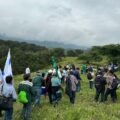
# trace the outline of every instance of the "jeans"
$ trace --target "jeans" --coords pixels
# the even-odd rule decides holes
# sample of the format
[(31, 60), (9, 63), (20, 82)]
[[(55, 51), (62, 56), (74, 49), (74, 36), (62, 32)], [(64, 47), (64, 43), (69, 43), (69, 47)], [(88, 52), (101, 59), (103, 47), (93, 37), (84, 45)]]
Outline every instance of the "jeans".
[(52, 104), (52, 92), (48, 92), (48, 95), (50, 104)]
[(118, 89), (114, 89), (114, 97), (116, 101), (117, 99), (117, 95), (116, 90)]
[(31, 120), (31, 105), (29, 104), (24, 104), (23, 106), (22, 115), (23, 116), (21, 116), (23, 120)]
[(93, 81), (89, 81), (89, 86), (91, 90), (93, 87)]
[(52, 102), (54, 103), (58, 103), (59, 99), (60, 100), (59, 96), (59, 92), (60, 88), (59, 86), (55, 86), (53, 87), (52, 88)]
[(101, 95), (101, 102), (104, 102), (104, 97), (105, 89), (96, 88), (96, 92), (95, 99), (97, 102), (99, 98), (100, 93)]
[(12, 120), (13, 108), (10, 109), (5, 111), (4, 118), (4, 120)]
[(52, 100), (53, 102), (57, 102), (61, 100), (62, 96), (61, 92), (58, 91), (52, 94)]
[(80, 92), (81, 88), (81, 82), (80, 84), (81, 81), (79, 79), (77, 86), (77, 92)]
[(107, 98), (110, 93), (113, 103), (114, 101), (115, 103), (115, 99), (114, 90), (107, 88), (105, 95), (105, 101), (107, 101)]
[(66, 94), (69, 96), (70, 102), (70, 103), (74, 104), (75, 102), (75, 91), (70, 91)]
[(35, 89), (35, 94), (36, 92), (35, 97), (34, 104), (35, 106), (39, 106), (40, 104), (41, 91), (41, 88), (37, 88), (39, 89)]

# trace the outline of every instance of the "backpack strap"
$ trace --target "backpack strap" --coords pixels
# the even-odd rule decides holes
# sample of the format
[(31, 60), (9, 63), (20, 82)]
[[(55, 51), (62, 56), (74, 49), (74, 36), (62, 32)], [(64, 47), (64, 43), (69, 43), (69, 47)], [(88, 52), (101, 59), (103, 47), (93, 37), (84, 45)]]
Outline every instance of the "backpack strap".
[[(6, 97), (5, 96), (3, 95), (3, 91), (4, 83), (1, 88), (1, 92), (2, 96)], [(12, 98), (13, 90), (12, 93), (10, 93), (7, 97), (8, 98)]]
[(1, 90), (1, 95), (3, 95), (3, 85), (2, 83)]

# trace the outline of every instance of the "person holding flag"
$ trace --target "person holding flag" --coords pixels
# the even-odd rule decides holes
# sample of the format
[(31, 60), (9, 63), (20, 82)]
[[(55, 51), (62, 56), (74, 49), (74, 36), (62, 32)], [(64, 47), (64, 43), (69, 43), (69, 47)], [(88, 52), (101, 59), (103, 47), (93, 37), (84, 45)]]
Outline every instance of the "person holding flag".
[(1, 68), (0, 70), (0, 95), (2, 95), (2, 92), (1, 92), (3, 80)]
[[(2, 88), (2, 95), (6, 97), (7, 98), (12, 97), (12, 101), (16, 101), (17, 97), (17, 96), (13, 83), (13, 76), (11, 64), (11, 60), (10, 49), (9, 49), (5, 65), (3, 75), (3, 81), (2, 85), (3, 83)], [(4, 120), (12, 120), (13, 110), (13, 105), (10, 109), (6, 110), (5, 109)]]
[(63, 68), (59, 65), (57, 65), (56, 59), (53, 55), (51, 58), (51, 63), (54, 70), (55, 68), (57, 77), (59, 77), (60, 81), (62, 79), (61, 68)]
[(13, 76), (12, 70), (11, 61), (10, 49), (9, 49), (6, 61), (3, 74), (3, 79), (5, 83), (5, 80), (6, 76), (10, 76), (8, 75)]
[[(0, 68), (0, 96), (2, 96), (2, 85), (3, 81), (2, 72)], [(0, 110), (0, 117), (2, 117), (2, 110)]]
[(57, 70), (57, 64), (56, 60), (54, 56), (52, 56), (51, 59), (51, 63), (53, 67), (53, 68)]

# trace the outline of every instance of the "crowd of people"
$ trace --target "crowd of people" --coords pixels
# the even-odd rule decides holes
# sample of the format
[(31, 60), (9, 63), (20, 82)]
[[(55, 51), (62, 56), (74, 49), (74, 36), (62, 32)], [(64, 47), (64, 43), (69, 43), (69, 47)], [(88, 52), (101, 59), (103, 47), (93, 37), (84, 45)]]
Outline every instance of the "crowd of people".
[(119, 79), (112, 69), (103, 68), (99, 68), (96, 73), (96, 75), (92, 69), (90, 70), (88, 70), (87, 77), (89, 81), (89, 85), (91, 90), (92, 89), (94, 85), (96, 90), (95, 101), (98, 101), (100, 94), (101, 96), (101, 102), (103, 102), (107, 101), (107, 98), (110, 93), (112, 101), (113, 102), (115, 102), (117, 100), (117, 96), (116, 91), (118, 87), (119, 83)]
[[(67, 65), (62, 68), (62, 66), (58, 65), (57, 69), (52, 68), (47, 71), (49, 72), (43, 72), (42, 74), (40, 70), (37, 71), (35, 76), (32, 78), (31, 76), (30, 69), (28, 68), (27, 67), (23, 76), (23, 81), (19, 83), (19, 85), (16, 91), (15, 90), (13, 82), (13, 77), (11, 76), (7, 76), (4, 82), (3, 81), (1, 77), (0, 84), (0, 96), (3, 96), (7, 98), (11, 97), (14, 103), (17, 99), (18, 99), (20, 103), (24, 104), (23, 105), (23, 109), (21, 111), (21, 119), (26, 120), (31, 120), (32, 116), (31, 115), (32, 111), (32, 107), (36, 108), (41, 106), (41, 95), (45, 95), (46, 97), (48, 94), (49, 102), (49, 103), (53, 105), (55, 107), (57, 106), (62, 97), (62, 92), (65, 91), (65, 92), (68, 96), (69, 100), (72, 105), (74, 105), (76, 96), (76, 92), (80, 92), (81, 90), (81, 83), (82, 77), (81, 79), (81, 74), (85, 74), (88, 80), (90, 90), (91, 88), (92, 90), (95, 86), (96, 91), (95, 96), (95, 101), (98, 102), (99, 97), (101, 94), (101, 102), (103, 102), (107, 101), (107, 98), (110, 93), (112, 101), (113, 102), (117, 101), (117, 96), (116, 92), (118, 85), (118, 79), (117, 75), (115, 75), (113, 70), (105, 68), (98, 68), (95, 72), (93, 68), (91, 65), (87, 65), (87, 67), (84, 63), (81, 68), (77, 67), (76, 68), (74, 64), (70, 65)], [(12, 120), (13, 109), (13, 105), (11, 108), (7, 109), (1, 109), (0, 107), (0, 116), (2, 115), (2, 111), (5, 110), (4, 116), (4, 120)]]

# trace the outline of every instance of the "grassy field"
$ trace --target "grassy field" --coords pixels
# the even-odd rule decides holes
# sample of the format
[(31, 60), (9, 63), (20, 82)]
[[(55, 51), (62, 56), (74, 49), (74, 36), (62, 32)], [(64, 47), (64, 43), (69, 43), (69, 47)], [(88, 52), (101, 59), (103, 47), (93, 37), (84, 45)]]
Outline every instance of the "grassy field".
[[(48, 103), (48, 98), (45, 99), (44, 95), (43, 97), (42, 95), (41, 106), (40, 108), (33, 108), (32, 111), (32, 116), (33, 120), (120, 120), (120, 89), (117, 90), (118, 97), (118, 101), (116, 103), (112, 103), (111, 100), (110, 95), (107, 102), (105, 103), (94, 102), (95, 89), (91, 90), (89, 88), (88, 84), (88, 80), (86, 79), (86, 75), (82, 75), (82, 89), (80, 93), (76, 93), (76, 101), (74, 106), (70, 104), (68, 97), (65, 93), (63, 93), (63, 97), (61, 101), (59, 102), (58, 106), (54, 108), (53, 106)], [(20, 119), (20, 115), (22, 108), (22, 104), (21, 104), (18, 102), (17, 101), (14, 105), (14, 111), (13, 120), (22, 120)], [(19, 75), (14, 77), (15, 88), (17, 89), (19, 82), (23, 80), (22, 77), (22, 75)], [(65, 62), (65, 60), (60, 64), (72, 63), (73, 61), (73, 63), (77, 61), (78, 64), (76, 65), (79, 65), (79, 61), (76, 60), (76, 58), (73, 58), (70, 62), (68, 57)], [(34, 77), (35, 73), (33, 73), (33, 75)], [(120, 75), (120, 73), (118, 73), (116, 74)], [(4, 118), (0, 119), (2, 120)]]
[[(74, 106), (71, 105), (67, 96), (63, 93), (63, 97), (58, 106), (55, 108), (51, 105), (48, 103), (48, 99), (45, 99), (44, 95), (42, 98), (41, 108), (34, 108), (32, 114), (33, 120), (119, 120), (120, 118), (120, 92), (119, 88), (117, 92), (118, 96), (118, 100), (117, 103), (112, 104), (110, 97), (109, 98), (108, 102), (104, 103), (99, 103), (94, 102), (95, 89), (91, 90), (90, 90), (88, 86), (88, 82), (86, 79), (85, 75), (82, 75), (82, 88), (81, 92), (76, 94), (76, 102)], [(18, 102), (17, 101), (14, 105), (14, 120), (21, 120), (20, 117), (21, 110), (23, 105)], [(22, 80), (22, 75), (18, 75), (20, 76), (15, 76), (15, 83), (16, 89), (20, 80)]]
[[(63, 65), (68, 64), (76, 64), (74, 65), (79, 66), (84, 63), (86, 64), (86, 61), (81, 61), (83, 60), (78, 59), (78, 57), (67, 57), (63, 58), (61, 62), (59, 63)], [(96, 65), (100, 66), (102, 65), (102, 66), (107, 64), (108, 62), (107, 57), (103, 56), (102, 55), (103, 59), (104, 60), (97, 62), (98, 61), (91, 62), (89, 63), (93, 65), (94, 66), (98, 66)]]

